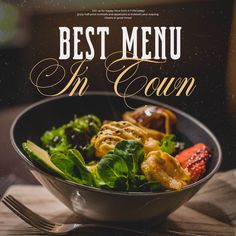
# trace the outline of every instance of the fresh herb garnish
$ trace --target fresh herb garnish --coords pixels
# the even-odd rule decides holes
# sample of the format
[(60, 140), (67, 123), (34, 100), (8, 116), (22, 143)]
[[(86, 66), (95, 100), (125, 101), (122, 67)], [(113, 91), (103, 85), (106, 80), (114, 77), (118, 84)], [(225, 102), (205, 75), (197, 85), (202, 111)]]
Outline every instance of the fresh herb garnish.
[(172, 134), (170, 135), (166, 135), (160, 142), (160, 147), (161, 151), (165, 152), (171, 155), (172, 154), (176, 151), (175, 150), (176, 142), (174, 141), (175, 137), (176, 136)]

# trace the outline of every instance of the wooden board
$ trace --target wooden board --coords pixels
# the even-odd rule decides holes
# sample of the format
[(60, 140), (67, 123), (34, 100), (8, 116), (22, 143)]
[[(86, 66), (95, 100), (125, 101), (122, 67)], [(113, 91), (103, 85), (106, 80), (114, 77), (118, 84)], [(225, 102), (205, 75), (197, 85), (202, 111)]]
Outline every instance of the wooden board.
[[(138, 225), (139, 228), (153, 235), (176, 235), (191, 236), (195, 235), (218, 236), (236, 236), (236, 170), (232, 170), (224, 173), (217, 174), (210, 182), (205, 185), (203, 189), (186, 204), (170, 215), (166, 221), (159, 225)], [(86, 220), (81, 217), (76, 216), (45, 189), (41, 186), (25, 185), (13, 185), (7, 190), (6, 194), (11, 194), (36, 212), (47, 218), (57, 222), (86, 222)], [(45, 235), (45, 234), (26, 224), (3, 205), (3, 203), (0, 203), (0, 236), (8, 236)], [(77, 231), (71, 235), (74, 235), (131, 235), (113, 231), (108, 231), (94, 230), (90, 232), (81, 232)], [(132, 227), (137, 227), (137, 225), (132, 225)]]

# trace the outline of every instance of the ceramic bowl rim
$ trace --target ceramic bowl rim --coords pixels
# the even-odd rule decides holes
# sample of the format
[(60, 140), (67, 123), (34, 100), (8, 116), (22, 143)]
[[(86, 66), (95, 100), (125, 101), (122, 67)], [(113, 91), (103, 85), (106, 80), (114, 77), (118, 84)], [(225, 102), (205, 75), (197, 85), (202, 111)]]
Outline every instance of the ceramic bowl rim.
[[(25, 155), (19, 148), (16, 143), (14, 137), (14, 133), (15, 127), (19, 119), (25, 114), (32, 109), (38, 107), (36, 106), (42, 105), (49, 102), (61, 99), (70, 98), (67, 94), (56, 97), (43, 99), (30, 105), (24, 109), (17, 115), (12, 124), (10, 130), (10, 140), (12, 145), (15, 150), (19, 155), (27, 164), (30, 168), (38, 172), (43, 175), (45, 175), (49, 178), (53, 178), (60, 182), (89, 191), (94, 191), (100, 193), (115, 195), (138, 196), (156, 196), (170, 194), (174, 194), (177, 192), (181, 192), (195, 187), (207, 181), (216, 173), (219, 168), (222, 161), (222, 151), (219, 142), (213, 133), (202, 123), (195, 118), (188, 114), (178, 109), (167, 104), (144, 97), (138, 96), (132, 96), (131, 100), (132, 99), (141, 101), (161, 106), (165, 107), (173, 111), (190, 120), (206, 132), (208, 136), (212, 139), (215, 144), (217, 148), (218, 154), (218, 159), (213, 169), (205, 176), (201, 179), (194, 183), (190, 184), (186, 186), (180, 191), (175, 191), (169, 190), (162, 192), (129, 192), (109, 190), (101, 189), (94, 187), (84, 185), (60, 178), (53, 175), (42, 170), (33, 164)], [(94, 91), (92, 92), (87, 92), (84, 96), (116, 96), (113, 92)]]

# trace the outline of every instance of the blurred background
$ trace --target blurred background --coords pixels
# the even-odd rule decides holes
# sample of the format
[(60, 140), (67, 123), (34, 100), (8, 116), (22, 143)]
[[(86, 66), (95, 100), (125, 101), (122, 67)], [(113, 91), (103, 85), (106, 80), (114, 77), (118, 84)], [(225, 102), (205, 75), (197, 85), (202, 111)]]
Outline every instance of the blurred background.
[[(24, 108), (31, 103), (45, 98), (33, 87), (29, 80), (29, 73), (33, 66), (42, 59), (49, 57), (59, 58), (59, 26), (66, 26), (70, 28), (74, 26), (110, 26), (110, 35), (106, 47), (108, 52), (113, 52), (121, 49), (121, 41), (120, 26), (130, 27), (137, 26), (182, 26), (182, 52), (181, 59), (176, 61), (169, 60), (159, 68), (155, 65), (142, 68), (141, 74), (145, 74), (150, 78), (157, 76), (161, 78), (165, 76), (195, 77), (197, 81), (197, 90), (189, 97), (153, 97), (153, 99), (161, 101), (177, 107), (191, 114), (208, 126), (215, 134), (221, 143), (223, 151), (223, 162), (220, 170), (224, 171), (236, 167), (236, 53), (236, 7), (233, 0), (206, 0), (202, 1), (186, 0), (116, 0), (111, 1), (61, 0), (42, 1), (34, 0), (5, 1), (0, 0), (0, 142), (0, 192), (13, 183), (35, 183), (31, 175), (20, 160), (10, 144), (9, 133), (10, 125), (17, 114)], [(107, 20), (102, 17), (78, 17), (76, 13), (96, 9), (131, 9), (144, 9), (148, 12), (158, 13), (157, 17), (135, 17), (131, 20)], [(112, 85), (108, 83), (105, 77), (104, 61), (100, 61), (96, 58), (90, 64), (90, 68), (87, 75), (90, 80), (90, 86), (89, 91), (98, 90), (112, 91)], [(71, 59), (63, 61), (63, 65), (67, 70), (74, 61)], [(99, 47), (100, 42), (98, 37), (94, 37), (94, 43)], [(86, 43), (81, 43), (81, 49), (86, 50)], [(153, 49), (153, 43), (148, 46)]]

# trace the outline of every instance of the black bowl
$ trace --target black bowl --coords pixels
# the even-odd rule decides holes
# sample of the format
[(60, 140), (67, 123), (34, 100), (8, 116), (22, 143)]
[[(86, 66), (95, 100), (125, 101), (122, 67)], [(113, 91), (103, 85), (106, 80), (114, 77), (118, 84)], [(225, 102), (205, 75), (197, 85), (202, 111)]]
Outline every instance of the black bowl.
[(92, 92), (80, 97), (76, 96), (70, 97), (66, 95), (54, 98), (46, 99), (36, 103), (24, 110), (15, 120), (11, 129), (11, 141), (13, 146), (20, 156), (26, 163), (32, 173), (37, 179), (44, 186), (74, 212), (91, 219), (103, 221), (121, 221), (125, 222), (134, 221), (140, 221), (152, 219), (162, 220), (168, 215), (188, 200), (213, 176), (220, 166), (222, 156), (220, 145), (215, 137), (210, 130), (197, 120), (189, 115), (177, 109), (150, 99), (135, 96), (129, 99), (129, 104), (134, 107), (142, 106), (147, 104), (151, 104), (165, 107), (175, 112), (177, 119), (177, 129), (193, 143), (201, 142), (213, 149), (213, 156), (208, 164), (207, 173), (201, 180), (187, 186), (182, 191), (169, 191), (157, 193), (148, 192), (118, 192), (98, 189), (71, 182), (54, 176), (43, 171), (28, 160), (22, 147), (23, 142), (30, 140), (40, 145), (39, 138), (46, 130), (56, 127), (71, 120), (75, 115), (80, 116), (88, 114), (94, 114), (102, 119), (111, 120), (119, 120), (124, 112), (128, 110), (122, 98), (116, 96), (112, 93), (106, 92)]

